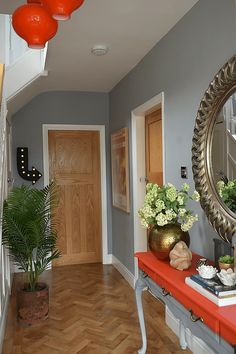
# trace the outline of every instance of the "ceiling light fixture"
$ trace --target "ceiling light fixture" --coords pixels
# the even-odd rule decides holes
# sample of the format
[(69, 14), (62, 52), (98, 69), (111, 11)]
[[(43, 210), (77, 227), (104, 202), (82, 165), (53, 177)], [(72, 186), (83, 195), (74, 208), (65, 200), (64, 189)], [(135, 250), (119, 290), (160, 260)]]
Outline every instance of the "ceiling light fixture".
[(40, 49), (44, 48), (47, 41), (54, 37), (56, 33), (58, 28), (58, 23), (50, 15), (45, 8), (40, 5), (35, 3), (31, 3), (22, 6), (16, 9), (12, 17), (12, 24), (14, 29), (17, 34), (27, 42), (29, 48), (36, 49)]
[(91, 53), (95, 55), (96, 56), (101, 56), (106, 55), (108, 51), (108, 47), (104, 45), (96, 45), (91, 49)]
[(85, 0), (41, 0), (42, 5), (44, 6), (46, 10), (50, 13), (55, 20), (66, 20), (70, 19), (72, 12), (81, 7), (84, 1)]

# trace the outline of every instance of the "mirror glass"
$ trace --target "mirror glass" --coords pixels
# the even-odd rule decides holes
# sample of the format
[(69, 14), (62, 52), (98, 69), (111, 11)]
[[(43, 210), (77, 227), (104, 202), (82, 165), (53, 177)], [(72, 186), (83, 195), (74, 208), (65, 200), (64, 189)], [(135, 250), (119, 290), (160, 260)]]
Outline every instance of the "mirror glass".
[(213, 172), (213, 177), (216, 189), (222, 201), (230, 210), (236, 214), (236, 93), (233, 93), (228, 99), (217, 116), (213, 130), (211, 157), (212, 168)]

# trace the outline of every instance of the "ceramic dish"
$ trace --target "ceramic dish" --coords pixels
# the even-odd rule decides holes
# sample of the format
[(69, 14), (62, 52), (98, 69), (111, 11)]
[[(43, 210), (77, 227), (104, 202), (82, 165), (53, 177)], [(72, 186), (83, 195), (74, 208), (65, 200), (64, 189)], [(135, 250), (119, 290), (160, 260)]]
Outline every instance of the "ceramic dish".
[(220, 280), (224, 285), (228, 286), (232, 286), (236, 284), (236, 275), (231, 268), (230, 268), (226, 270), (222, 269), (220, 273), (217, 273), (217, 275)]
[(212, 266), (206, 265), (202, 265), (200, 266), (196, 269), (201, 277), (206, 279), (210, 279), (214, 278), (218, 271), (217, 269)]

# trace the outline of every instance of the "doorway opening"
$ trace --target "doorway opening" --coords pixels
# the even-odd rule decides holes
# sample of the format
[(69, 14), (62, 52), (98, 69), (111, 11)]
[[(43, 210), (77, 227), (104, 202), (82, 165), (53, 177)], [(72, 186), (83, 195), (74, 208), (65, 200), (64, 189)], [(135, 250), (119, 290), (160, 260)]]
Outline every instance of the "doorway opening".
[[(146, 160), (145, 153), (146, 155), (145, 140), (145, 116), (150, 113), (159, 109), (161, 109), (162, 133), (162, 159), (163, 173), (162, 171), (163, 184), (165, 184), (165, 141), (164, 128), (165, 124), (164, 117), (164, 94), (163, 92), (134, 109), (131, 114), (132, 140), (132, 160), (133, 182), (133, 214), (134, 236), (134, 252), (140, 252), (147, 251), (147, 240), (146, 229), (141, 226), (140, 219), (138, 215), (138, 211), (142, 206), (144, 201), (146, 190), (146, 183), (147, 179), (146, 174)], [(135, 259), (135, 279), (138, 279), (138, 265)]]

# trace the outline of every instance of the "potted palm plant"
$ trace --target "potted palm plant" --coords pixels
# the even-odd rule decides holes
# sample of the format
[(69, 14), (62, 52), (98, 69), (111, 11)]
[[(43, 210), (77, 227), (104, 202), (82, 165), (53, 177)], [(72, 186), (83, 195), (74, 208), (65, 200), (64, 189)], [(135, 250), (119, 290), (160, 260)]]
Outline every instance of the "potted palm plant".
[(19, 322), (24, 324), (31, 325), (40, 322), (48, 317), (49, 305), (49, 290), (46, 284), (39, 282), (39, 277), (48, 267), (52, 261), (60, 256), (60, 252), (56, 248), (57, 235), (55, 226), (55, 209), (58, 203), (58, 192), (54, 183), (40, 190), (24, 186), (13, 188), (3, 206), (3, 214), (2, 225), (3, 229), (2, 242), (8, 249), (13, 262), (16, 266), (25, 273), (25, 281), (17, 293), (17, 309)]

